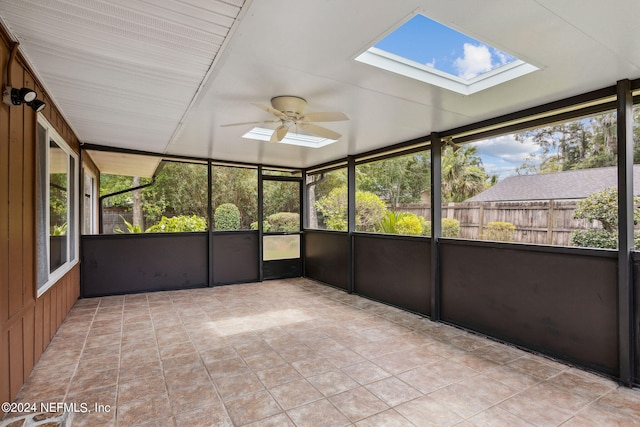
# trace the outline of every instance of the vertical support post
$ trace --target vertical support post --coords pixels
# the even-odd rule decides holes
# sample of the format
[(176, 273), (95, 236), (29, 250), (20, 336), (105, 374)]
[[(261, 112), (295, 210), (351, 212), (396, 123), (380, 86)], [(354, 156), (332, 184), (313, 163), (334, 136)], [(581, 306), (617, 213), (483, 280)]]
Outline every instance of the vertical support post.
[(263, 170), (262, 165), (258, 165), (257, 175), (258, 183), (258, 241), (259, 239), (258, 248), (258, 262), (259, 280), (260, 282), (264, 280), (263, 262), (263, 221), (264, 212), (263, 193), (263, 175), (262, 177)]
[(309, 222), (308, 217), (309, 205), (308, 196), (307, 177), (306, 170), (302, 170), (301, 173), (300, 189), (299, 193), (300, 201), (300, 252), (302, 277), (306, 277), (305, 234), (305, 230), (308, 226)]
[(431, 187), (431, 223), (432, 227), (431, 246), (431, 273), (430, 277), (431, 297), (431, 319), (438, 322), (441, 318), (440, 294), (441, 288), (440, 278), (439, 249), (438, 241), (442, 234), (442, 228), (441, 224), (442, 216), (442, 192), (441, 188), (442, 176), (442, 167), (441, 163), (442, 149), (442, 142), (438, 134), (434, 132), (431, 135), (431, 173), (430, 181)]
[(617, 82), (617, 137), (618, 151), (617, 155), (618, 167), (618, 215), (619, 221), (618, 262), (618, 327), (620, 382), (627, 386), (632, 386), (634, 378), (633, 303), (633, 283), (631, 255), (634, 243), (633, 166), (633, 101), (630, 81), (626, 79)]
[(210, 158), (207, 162), (207, 222), (208, 226), (207, 237), (207, 275), (208, 279), (207, 286), (212, 287), (215, 282), (214, 278), (213, 257), (213, 211), (212, 196), (213, 188), (212, 190), (213, 181), (212, 170), (213, 166)]
[(308, 198), (308, 191), (307, 174), (306, 170), (302, 170), (302, 178), (301, 203), (301, 229), (303, 230), (309, 228), (309, 209), (310, 204)]
[(348, 293), (353, 293), (355, 285), (355, 275), (354, 273), (355, 268), (354, 236), (353, 234), (356, 230), (356, 184), (355, 161), (355, 156), (348, 156), (347, 161), (348, 187), (348, 231), (350, 248), (349, 246), (349, 266), (348, 289)]

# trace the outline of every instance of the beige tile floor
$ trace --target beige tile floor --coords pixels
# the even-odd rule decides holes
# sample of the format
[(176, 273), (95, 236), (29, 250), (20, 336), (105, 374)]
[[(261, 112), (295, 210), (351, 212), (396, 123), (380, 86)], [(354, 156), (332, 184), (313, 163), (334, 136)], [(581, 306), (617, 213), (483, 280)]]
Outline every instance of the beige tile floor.
[(18, 402), (40, 401), (86, 403), (91, 410), (96, 403), (111, 410), (98, 413), (73, 413), (73, 425), (102, 426), (369, 426), (622, 426), (640, 425), (640, 390), (620, 388), (612, 381), (442, 324), (304, 279), (295, 279), (203, 289), (152, 293), (78, 300), (17, 397)]

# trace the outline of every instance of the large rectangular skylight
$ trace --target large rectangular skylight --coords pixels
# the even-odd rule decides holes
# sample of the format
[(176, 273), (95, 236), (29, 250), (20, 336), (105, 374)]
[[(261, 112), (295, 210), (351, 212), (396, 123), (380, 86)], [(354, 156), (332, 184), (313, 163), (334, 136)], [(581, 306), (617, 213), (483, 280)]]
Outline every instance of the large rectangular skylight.
[(532, 72), (538, 68), (502, 51), (443, 25), (421, 14), (417, 14), (356, 58), (358, 61), (463, 94), (468, 95)]

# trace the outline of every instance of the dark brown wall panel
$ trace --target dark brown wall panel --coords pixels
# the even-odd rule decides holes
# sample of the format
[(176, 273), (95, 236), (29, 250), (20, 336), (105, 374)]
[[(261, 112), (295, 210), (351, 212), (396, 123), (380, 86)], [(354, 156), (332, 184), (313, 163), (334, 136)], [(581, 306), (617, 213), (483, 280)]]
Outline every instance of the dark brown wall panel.
[(617, 310), (617, 260), (615, 253), (563, 248), (530, 248), (478, 242), (440, 241), (442, 319), (446, 321), (502, 340), (610, 375), (616, 375), (618, 371)]
[(349, 277), (349, 260), (350, 238), (348, 233), (310, 230), (306, 230), (304, 236), (305, 272), (305, 276), (346, 290), (348, 289)]
[(213, 284), (225, 284), (256, 281), (259, 280), (259, 267), (258, 260), (259, 246), (258, 232), (232, 232), (228, 233), (216, 233), (212, 235), (213, 241), (213, 253), (212, 257), (213, 275)]
[(634, 284), (633, 282), (634, 306), (633, 320), (634, 328), (635, 359), (634, 362), (635, 369), (634, 371), (635, 377), (634, 381), (636, 385), (640, 385), (640, 252), (633, 252), (632, 255)]
[(354, 235), (354, 261), (355, 287), (354, 292), (387, 303), (416, 312), (430, 315), (430, 288), (429, 284), (430, 270), (430, 239), (382, 235), (378, 236), (364, 235)]
[(207, 285), (207, 233), (148, 233), (146, 234), (99, 235), (87, 235), (81, 237), (82, 283), (82, 296), (87, 297), (164, 290), (170, 290), (203, 287)]

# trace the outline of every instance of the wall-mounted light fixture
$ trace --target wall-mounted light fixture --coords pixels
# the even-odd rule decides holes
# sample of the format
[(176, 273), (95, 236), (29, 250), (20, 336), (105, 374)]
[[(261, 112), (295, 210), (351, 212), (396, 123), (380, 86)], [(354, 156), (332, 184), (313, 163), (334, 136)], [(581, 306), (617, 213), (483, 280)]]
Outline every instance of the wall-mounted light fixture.
[(36, 112), (42, 111), (46, 105), (43, 101), (37, 100), (37, 93), (32, 89), (25, 87), (17, 88), (12, 87), (11, 78), (11, 69), (18, 49), (19, 43), (15, 42), (12, 47), (7, 68), (7, 83), (4, 88), (2, 98), (3, 103), (10, 106), (17, 106), (24, 103), (30, 107)]
[(28, 103), (33, 101), (36, 99), (37, 95), (35, 91), (31, 89), (24, 87), (19, 89), (6, 86), (3, 92), (3, 102), (8, 105), (20, 105), (23, 103)]
[(43, 101), (37, 99), (33, 99), (35, 100), (26, 103), (28, 106), (32, 108), (35, 112), (39, 112), (43, 110), (44, 109), (46, 105)]

